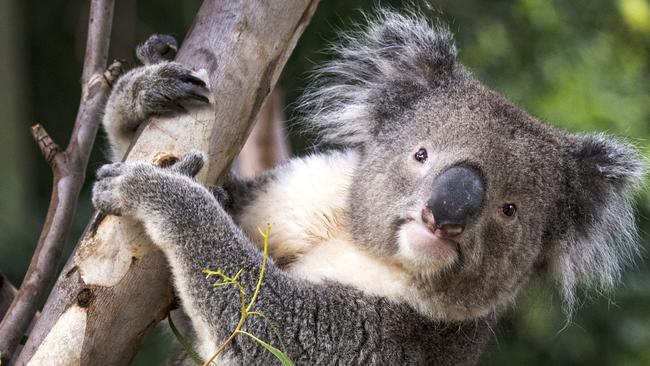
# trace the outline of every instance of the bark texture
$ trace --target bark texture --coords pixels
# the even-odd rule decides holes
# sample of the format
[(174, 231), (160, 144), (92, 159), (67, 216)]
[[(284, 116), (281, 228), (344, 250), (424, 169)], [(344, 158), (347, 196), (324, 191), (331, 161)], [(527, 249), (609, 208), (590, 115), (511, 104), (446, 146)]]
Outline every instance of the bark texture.
[[(268, 2), (257, 2), (238, 0), (206, 0), (198, 12), (192, 27), (177, 56), (177, 61), (202, 72), (211, 90), (211, 105), (191, 110), (188, 115), (149, 121), (130, 150), (126, 160), (144, 160), (162, 163), (176, 158), (192, 147), (207, 152), (209, 162), (197, 179), (204, 183), (213, 183), (226, 173), (243, 144), (260, 109), (276, 82), (281, 70), (317, 6), (318, 0), (292, 0)], [(172, 305), (172, 292), (169, 273), (163, 255), (150, 243), (141, 226), (125, 218), (96, 215), (87, 228), (74, 254), (65, 267), (19, 359), (16, 364), (93, 365), (99, 361), (103, 364), (118, 365), (126, 364), (132, 359), (145, 332), (164, 317)]]

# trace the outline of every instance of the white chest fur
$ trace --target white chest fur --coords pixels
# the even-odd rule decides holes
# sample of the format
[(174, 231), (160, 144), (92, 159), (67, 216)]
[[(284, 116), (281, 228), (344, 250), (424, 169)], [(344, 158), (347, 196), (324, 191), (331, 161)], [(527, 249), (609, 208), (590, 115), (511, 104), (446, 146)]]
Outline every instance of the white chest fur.
[(269, 243), (270, 254), (279, 262), (292, 262), (285, 269), (297, 277), (316, 283), (329, 280), (351, 286), (369, 294), (395, 299), (407, 299), (413, 297), (407, 272), (397, 265), (378, 257), (362, 249), (354, 243), (349, 233), (345, 210), (349, 189), (357, 162), (356, 152), (348, 151), (316, 155), (294, 160), (277, 170), (274, 178), (237, 218), (239, 224), (257, 244), (261, 246), (261, 239), (256, 229), (271, 222), (272, 228)]

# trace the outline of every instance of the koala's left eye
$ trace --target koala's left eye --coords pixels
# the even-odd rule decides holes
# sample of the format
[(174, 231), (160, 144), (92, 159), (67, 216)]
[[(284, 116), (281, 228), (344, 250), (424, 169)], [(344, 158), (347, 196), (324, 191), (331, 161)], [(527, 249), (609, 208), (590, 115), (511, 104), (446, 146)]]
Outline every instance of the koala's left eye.
[(502, 214), (508, 217), (512, 217), (515, 215), (516, 211), (516, 206), (513, 204), (506, 204), (502, 206)]
[(415, 160), (421, 163), (425, 162), (427, 160), (428, 156), (427, 150), (424, 148), (420, 148), (415, 154), (414, 156)]

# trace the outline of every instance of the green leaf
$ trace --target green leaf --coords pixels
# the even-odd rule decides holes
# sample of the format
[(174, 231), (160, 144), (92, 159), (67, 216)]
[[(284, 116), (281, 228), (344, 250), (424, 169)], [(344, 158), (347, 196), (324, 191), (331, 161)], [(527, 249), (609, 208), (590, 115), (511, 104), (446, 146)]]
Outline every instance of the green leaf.
[(204, 365), (204, 362), (198, 353), (195, 351), (187, 340), (180, 332), (176, 327), (172, 320), (171, 313), (167, 315), (169, 325), (174, 335), (186, 353), (196, 364), (200, 365)]
[(283, 339), (277, 328), (276, 324), (267, 317), (261, 312), (249, 312), (248, 315), (254, 315), (259, 317), (262, 318), (269, 327), (280, 343), (282, 350), (282, 352), (286, 352)]
[(284, 353), (275, 347), (267, 343), (248, 332), (239, 330), (238, 333), (243, 334), (248, 336), (257, 342), (265, 348), (275, 356), (285, 366), (295, 366), (292, 360)]

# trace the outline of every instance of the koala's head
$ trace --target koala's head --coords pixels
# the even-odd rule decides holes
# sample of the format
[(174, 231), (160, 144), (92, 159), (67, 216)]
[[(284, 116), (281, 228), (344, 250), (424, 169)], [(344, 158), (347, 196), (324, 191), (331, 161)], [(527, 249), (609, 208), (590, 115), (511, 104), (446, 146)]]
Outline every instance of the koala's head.
[(357, 242), (411, 271), (414, 284), (445, 318), (460, 320), (484, 315), (508, 305), (532, 276), (547, 270), (557, 279), (567, 311), (573, 307), (575, 287), (582, 284), (606, 291), (617, 281), (622, 268), (637, 252), (631, 195), (643, 176), (643, 160), (632, 146), (602, 135), (575, 135), (544, 125), (483, 85), (456, 61), (456, 50), (450, 31), (412, 16), (404, 16), (385, 11), (370, 23), (368, 30), (346, 38), (344, 45), (335, 49), (339, 57), (319, 70), (319, 77), (302, 102), (310, 112), (310, 120), (327, 142), (356, 146), (361, 155), (351, 188), (348, 216)]

